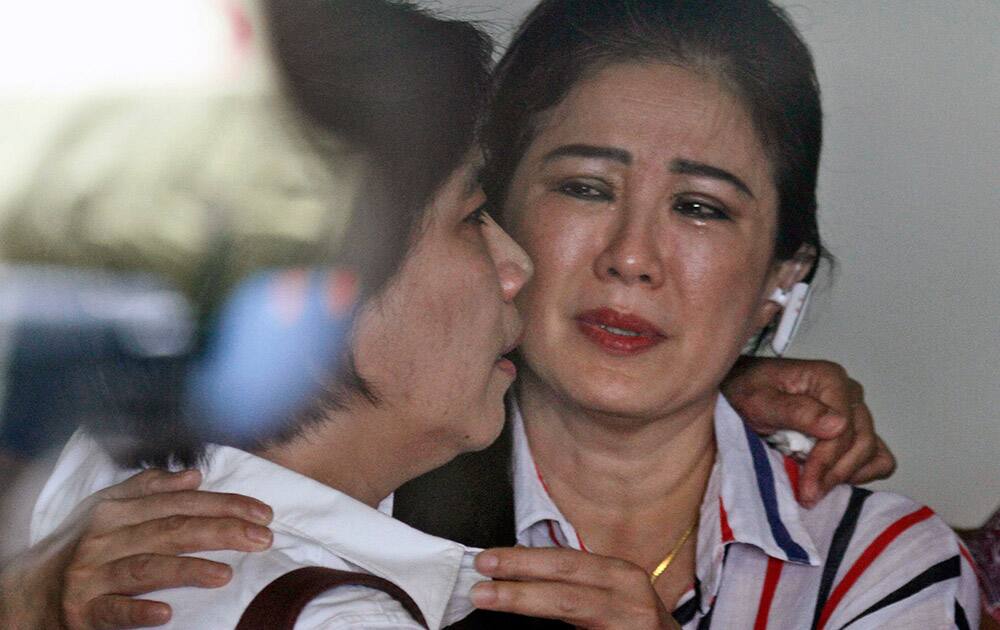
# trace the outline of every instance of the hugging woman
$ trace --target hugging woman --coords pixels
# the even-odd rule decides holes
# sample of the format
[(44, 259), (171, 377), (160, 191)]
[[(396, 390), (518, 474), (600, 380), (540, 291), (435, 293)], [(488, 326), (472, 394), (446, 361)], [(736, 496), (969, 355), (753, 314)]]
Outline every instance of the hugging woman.
[[(781, 309), (770, 297), (808, 277), (821, 245), (815, 229), (815, 185), (820, 135), (818, 94), (808, 53), (781, 12), (766, 2), (544, 2), (530, 15), (501, 64), (485, 134), (484, 182), (505, 223), (536, 260), (536, 278), (518, 298), (526, 321), (516, 396), (511, 399), (506, 434), (494, 449), (465, 457), (399, 491), (393, 514), (429, 531), (479, 546), (520, 543), (543, 549), (501, 549), (479, 554), (477, 568), (497, 579), (471, 590), (479, 607), (561, 620), (586, 627), (743, 627), (754, 623), (788, 628), (886, 624), (886, 620), (920, 619), (956, 625), (960, 609), (970, 612), (969, 571), (940, 521), (900, 497), (841, 487), (806, 511), (794, 499), (798, 465), (766, 449), (718, 392), (744, 347)], [(362, 345), (356, 347), (359, 373), (380, 388), (396, 382), (379, 379), (378, 365), (398, 358), (388, 350), (366, 368)], [(527, 623), (475, 614), (465, 622), (471, 625)], [(426, 401), (425, 383), (407, 391), (409, 400)], [(354, 453), (333, 440), (324, 457)], [(425, 372), (444, 376), (443, 356)], [(405, 349), (413, 340), (402, 334), (391, 346)], [(71, 465), (56, 473), (63, 480), (74, 478)], [(462, 404), (441, 392), (435, 402)], [(918, 546), (925, 552), (919, 560), (905, 551)], [(460, 358), (467, 349), (443, 346)], [(78, 500), (93, 488), (73, 490)], [(468, 391), (464, 373), (457, 390)]]

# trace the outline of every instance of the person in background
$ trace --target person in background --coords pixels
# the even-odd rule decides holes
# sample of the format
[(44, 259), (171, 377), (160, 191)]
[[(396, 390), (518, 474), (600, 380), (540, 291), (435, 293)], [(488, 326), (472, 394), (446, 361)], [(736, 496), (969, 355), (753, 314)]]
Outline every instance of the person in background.
[(1000, 510), (997, 510), (981, 527), (971, 530), (959, 530), (958, 533), (965, 543), (976, 568), (981, 588), (983, 609), (982, 628), (989, 630), (1000, 628)]

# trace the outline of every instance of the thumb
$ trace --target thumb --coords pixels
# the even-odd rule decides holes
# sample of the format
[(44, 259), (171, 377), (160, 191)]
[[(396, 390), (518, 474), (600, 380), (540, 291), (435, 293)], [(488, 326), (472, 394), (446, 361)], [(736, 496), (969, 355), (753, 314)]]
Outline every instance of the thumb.
[(743, 400), (739, 406), (733, 403), (749, 426), (756, 432), (763, 435), (768, 435), (778, 430), (793, 430), (818, 439), (829, 439), (838, 436), (847, 426), (847, 418), (811, 396), (803, 394), (792, 394), (771, 388), (763, 390), (759, 390)]

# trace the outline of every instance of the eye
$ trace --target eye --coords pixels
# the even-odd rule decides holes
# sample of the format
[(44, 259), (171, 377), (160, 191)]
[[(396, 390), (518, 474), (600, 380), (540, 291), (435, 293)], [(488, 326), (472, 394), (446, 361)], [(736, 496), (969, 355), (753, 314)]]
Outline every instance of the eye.
[(609, 201), (613, 199), (613, 195), (608, 190), (603, 187), (588, 183), (576, 181), (564, 182), (558, 186), (558, 191), (566, 195), (579, 199), (590, 201)]
[(701, 221), (716, 220), (730, 220), (730, 216), (727, 210), (724, 206), (710, 203), (702, 200), (688, 199), (681, 199), (674, 202), (673, 210), (684, 216)]
[(482, 225), (486, 223), (485, 219), (488, 215), (488, 202), (485, 202), (464, 218), (463, 222), (474, 225)]

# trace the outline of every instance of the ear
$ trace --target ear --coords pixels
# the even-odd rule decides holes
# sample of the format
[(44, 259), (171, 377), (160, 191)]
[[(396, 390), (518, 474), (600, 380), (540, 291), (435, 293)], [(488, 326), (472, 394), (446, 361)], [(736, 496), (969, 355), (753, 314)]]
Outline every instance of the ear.
[(815, 265), (817, 258), (816, 249), (811, 245), (803, 244), (792, 258), (775, 262), (769, 275), (769, 279), (765, 286), (754, 322), (755, 329), (760, 330), (769, 324), (783, 309), (783, 305), (773, 299), (774, 291), (779, 289), (783, 292), (789, 292), (796, 283), (803, 281)]

